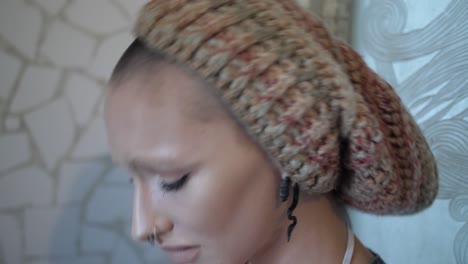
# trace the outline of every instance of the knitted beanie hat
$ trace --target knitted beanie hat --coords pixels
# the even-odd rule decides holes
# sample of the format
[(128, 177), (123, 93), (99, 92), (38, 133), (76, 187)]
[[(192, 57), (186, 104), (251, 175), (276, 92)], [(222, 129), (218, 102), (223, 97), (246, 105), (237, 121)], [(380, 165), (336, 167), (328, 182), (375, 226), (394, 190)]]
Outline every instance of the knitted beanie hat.
[(434, 158), (420, 130), (391, 86), (370, 70), (357, 53), (343, 42), (332, 37), (318, 18), (302, 9), (292, 0), (153, 0), (143, 7), (135, 28), (136, 36), (149, 47), (167, 54), (190, 68), (215, 87), (215, 91), (244, 126), (246, 130), (281, 166), (283, 177), (288, 177), (304, 191), (310, 193), (323, 193), (334, 191), (345, 203), (360, 210), (377, 214), (404, 214), (413, 213), (429, 206), (435, 198), (438, 187), (438, 176)]

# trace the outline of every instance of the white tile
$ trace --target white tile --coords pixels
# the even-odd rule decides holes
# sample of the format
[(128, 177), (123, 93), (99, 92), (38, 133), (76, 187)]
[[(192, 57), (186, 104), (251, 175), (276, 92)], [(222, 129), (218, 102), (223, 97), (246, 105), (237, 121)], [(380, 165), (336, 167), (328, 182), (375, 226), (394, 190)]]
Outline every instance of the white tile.
[(29, 256), (66, 256), (75, 255), (77, 252), (77, 244), (80, 227), (79, 218), (79, 208), (30, 208), (32, 209), (27, 209), (24, 215), (25, 227), (25, 254)]
[(2, 0), (0, 3), (0, 35), (25, 56), (31, 59), (35, 57), (36, 49), (39, 38), (42, 23), (42, 19), (39, 11), (31, 7), (24, 4), (23, 1), (11, 0)]
[(26, 264), (52, 264), (55, 262), (53, 262), (54, 260), (49, 259), (47, 260), (43, 259), (41, 260), (37, 260), (27, 261)]
[(98, 50), (97, 54), (92, 63), (89, 69), (89, 73), (94, 75), (104, 80), (108, 80), (118, 60), (134, 39), (129, 32), (125, 32), (111, 37), (105, 40), (100, 46)]
[(128, 171), (120, 167), (115, 167), (105, 175), (105, 183), (122, 184), (122, 185), (129, 184), (130, 186), (130, 180), (131, 178)]
[(92, 112), (98, 103), (99, 97), (102, 93), (103, 87), (95, 81), (88, 78), (83, 75), (79, 74), (72, 74), (65, 84), (65, 91), (67, 98), (71, 103), (75, 118), (78, 124), (82, 125), (86, 123), (90, 120)]
[(102, 34), (111, 33), (126, 27), (129, 23), (116, 7), (108, 0), (80, 0), (72, 2), (72, 4), (65, 9), (65, 14), (68, 19), (75, 24), (95, 34)]
[(102, 117), (99, 116), (93, 120), (85, 131), (81, 136), (72, 154), (72, 158), (95, 158), (104, 156), (109, 155), (109, 150), (104, 121)]
[(51, 98), (57, 89), (58, 82), (60, 77), (59, 71), (55, 69), (46, 67), (30, 66), (26, 70), (19, 84), (19, 86), (12, 102), (10, 111), (14, 113), (27, 111), (45, 102)]
[(126, 241), (122, 240), (121, 240), (116, 248), (115, 248), (113, 253), (111, 257), (111, 264), (124, 264), (133, 263), (137, 264), (138, 263), (142, 263), (137, 255), (137, 253), (133, 248), (128, 245)]
[(0, 136), (0, 172), (6, 170), (24, 163), (28, 161), (31, 157), (31, 151), (27, 135), (24, 133), (19, 133), (17, 134), (13, 134)]
[(128, 188), (116, 187), (111, 187), (101, 186), (94, 191), (89, 202), (86, 206), (86, 220), (92, 223), (101, 223), (99, 224), (111, 223), (115, 221), (124, 221), (130, 223), (131, 217), (132, 203), (133, 195), (132, 186), (129, 185)]
[(54, 168), (59, 158), (60, 158), (64, 155), (71, 145), (74, 137), (75, 129), (69, 109), (64, 99), (59, 99), (25, 116), (25, 121), (40, 152), (42, 158), (45, 162), (48, 168)]
[(21, 124), (20, 119), (15, 117), (9, 117), (7, 118), (6, 118), (4, 126), (5, 126), (6, 131), (11, 132), (15, 132), (20, 128)]
[(0, 50), (0, 78), (1, 82), (0, 87), (0, 98), (7, 98), (9, 95), (18, 76), (21, 66), (21, 62), (15, 57), (6, 53), (2, 50)]
[(43, 260), (38, 260), (28, 261), (27, 264), (103, 264), (108, 263), (105, 261), (105, 257), (101, 256), (85, 256), (81, 257), (50, 257), (46, 260), (42, 259)]
[(148, 0), (135, 0), (131, 1), (125, 0), (117, 0), (125, 9), (125, 10), (129, 12), (130, 15), (134, 18), (136, 17), (143, 6), (144, 4), (148, 2)]
[(116, 244), (118, 238), (115, 232), (101, 228), (87, 227), (83, 227), (81, 231), (81, 239), (82, 251), (85, 253), (95, 253), (110, 252)]
[(66, 0), (32, 0), (38, 4), (45, 9), (48, 13), (52, 15), (56, 15), (63, 7), (66, 2)]
[(12, 263), (21, 263), (22, 252), (21, 251), (21, 232), (19, 224), (16, 218), (12, 216), (6, 215), (0, 215), (0, 246), (1, 252), (4, 258), (3, 260), (7, 264)]
[(59, 263), (61, 264), (103, 264), (107, 263), (107, 262), (104, 257), (98, 256), (85, 256), (76, 259), (72, 259), (68, 261), (65, 261)]
[[(124, 222), (117, 222), (120, 224), (119, 227), (120, 231), (128, 240), (132, 240), (135, 242), (132, 237), (131, 230), (132, 225), (131, 218), (132, 220), (131, 213), (130, 214), (126, 219), (123, 219)], [(130, 210), (132, 209), (131, 207)], [(140, 244), (141, 246), (141, 243)]]
[(42, 170), (36, 167), (31, 167), (29, 168), (21, 169), (4, 176), (0, 177), (0, 209), (13, 209), (22, 206), (43, 206), (52, 204), (53, 194), (52, 178)]
[[(104, 96), (99, 103), (99, 107), (98, 114), (102, 119), (104, 116), (105, 110), (105, 106), (104, 102), (105, 98)], [(106, 89), (107, 89), (109, 88), (105, 87), (104, 93), (106, 93)]]
[(85, 67), (90, 61), (93, 50), (97, 42), (89, 36), (60, 21), (55, 21), (48, 29), (43, 45), (41, 48), (41, 54), (42, 54), (56, 64), (60, 66), (69, 67)]
[(96, 183), (100, 176), (104, 171), (105, 165), (98, 161), (82, 163), (76, 163), (68, 162), (63, 164), (60, 171), (58, 190), (58, 204), (67, 204), (80, 202), (84, 199), (86, 194), (89, 192), (91, 187)]

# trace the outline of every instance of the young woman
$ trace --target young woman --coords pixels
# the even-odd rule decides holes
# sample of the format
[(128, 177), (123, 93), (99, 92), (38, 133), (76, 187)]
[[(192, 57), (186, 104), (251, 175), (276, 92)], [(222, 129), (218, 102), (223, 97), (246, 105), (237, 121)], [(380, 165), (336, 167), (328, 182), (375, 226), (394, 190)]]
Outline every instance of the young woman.
[(135, 187), (132, 233), (136, 239), (148, 241), (164, 249), (174, 263), (235, 264), (318, 263), (322, 264), (349, 263), (355, 264), (384, 263), (377, 255), (360, 243), (340, 214), (339, 206), (345, 204), (374, 214), (406, 214), (418, 212), (431, 204), (437, 192), (437, 171), (433, 157), (419, 129), (391, 87), (372, 72), (349, 46), (331, 37), (317, 18), (301, 9), (291, 0), (156, 0), (148, 3), (143, 9), (136, 26), (136, 40), (124, 54), (115, 69), (109, 85), (106, 104), (107, 130), (114, 161), (129, 169)]

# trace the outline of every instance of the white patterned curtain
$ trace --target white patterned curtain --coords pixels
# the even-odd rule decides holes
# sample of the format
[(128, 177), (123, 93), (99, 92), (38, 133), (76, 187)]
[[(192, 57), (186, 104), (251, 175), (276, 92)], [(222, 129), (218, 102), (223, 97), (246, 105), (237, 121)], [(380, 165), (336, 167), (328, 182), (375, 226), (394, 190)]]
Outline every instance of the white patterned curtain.
[(353, 44), (364, 57), (368, 64), (395, 87), (403, 101), (424, 131), (438, 162), (440, 178), (440, 189), (438, 198), (431, 208), (417, 215), (401, 217), (377, 217), (364, 214), (351, 210), (350, 213), (355, 230), (367, 245), (381, 254), (388, 263), (439, 264), (468, 264), (468, 0), (356, 0), (354, 9)]

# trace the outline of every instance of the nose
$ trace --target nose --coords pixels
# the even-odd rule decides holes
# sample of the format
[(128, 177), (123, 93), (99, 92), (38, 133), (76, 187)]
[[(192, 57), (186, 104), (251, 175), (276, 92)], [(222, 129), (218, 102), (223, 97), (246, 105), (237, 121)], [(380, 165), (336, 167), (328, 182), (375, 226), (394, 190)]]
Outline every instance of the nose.
[(155, 241), (161, 244), (161, 238), (173, 229), (173, 224), (170, 218), (164, 214), (162, 209), (157, 207), (157, 203), (151, 196), (151, 192), (143, 187), (135, 185), (135, 188), (133, 200), (132, 227), (132, 236), (134, 240), (147, 241), (155, 234)]

